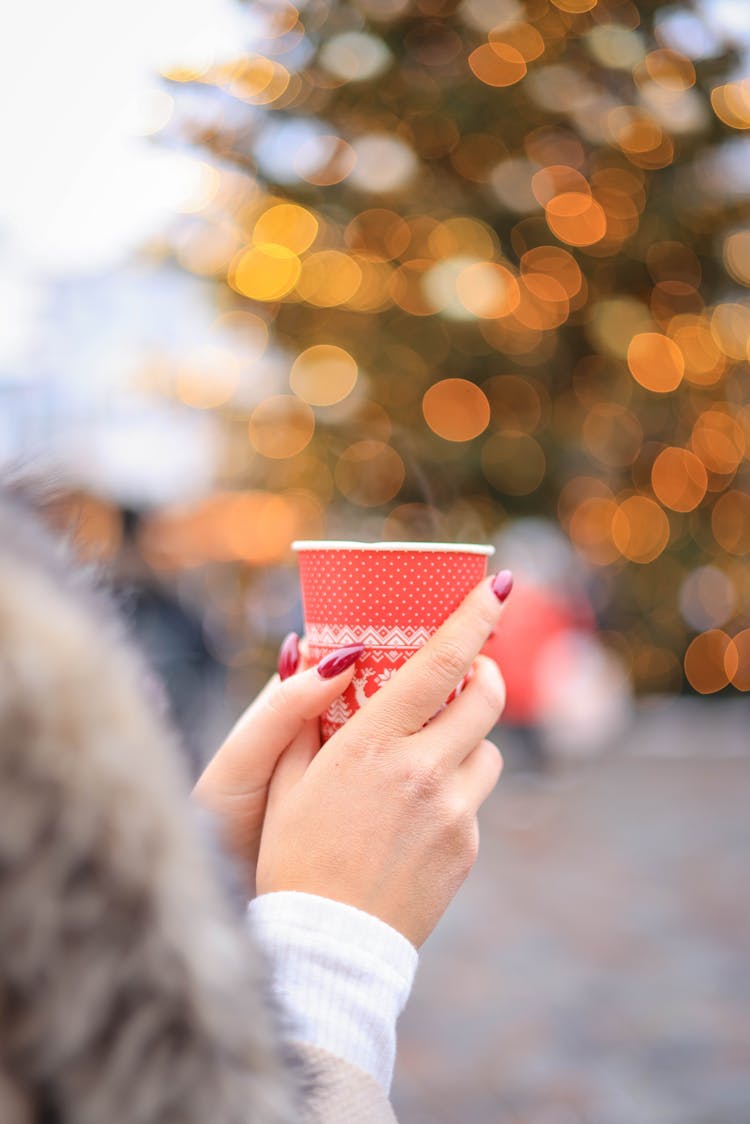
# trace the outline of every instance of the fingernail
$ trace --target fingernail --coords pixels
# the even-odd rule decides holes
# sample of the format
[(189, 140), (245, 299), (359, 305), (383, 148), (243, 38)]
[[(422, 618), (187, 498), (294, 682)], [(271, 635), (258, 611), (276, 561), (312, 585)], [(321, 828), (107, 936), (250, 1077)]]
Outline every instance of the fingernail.
[(279, 676), (282, 681), (293, 675), (297, 670), (299, 663), (299, 638), (295, 632), (292, 632), (287, 635), (282, 643), (279, 654), (278, 667), (278, 672)]
[(511, 592), (513, 585), (513, 576), (510, 570), (502, 570), (494, 577), (491, 587), (493, 592), (501, 603), (505, 601)]
[(329, 679), (334, 677), (350, 667), (362, 654), (364, 650), (364, 645), (359, 644), (341, 648), (324, 657), (317, 666), (318, 674), (324, 679)]

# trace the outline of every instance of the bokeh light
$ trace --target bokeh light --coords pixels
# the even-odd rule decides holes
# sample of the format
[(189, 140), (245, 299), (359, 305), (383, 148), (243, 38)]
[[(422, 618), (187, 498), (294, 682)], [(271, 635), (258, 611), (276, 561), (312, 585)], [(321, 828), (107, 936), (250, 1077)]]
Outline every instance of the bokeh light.
[(690, 644), (685, 654), (684, 665), (686, 678), (692, 687), (700, 694), (713, 694), (725, 688), (737, 672), (738, 659), (736, 645), (725, 632), (719, 629), (712, 629), (697, 636)]
[(702, 412), (694, 424), (690, 443), (693, 451), (702, 461), (710, 471), (720, 474), (730, 475), (735, 473), (746, 452), (746, 441), (742, 426), (734, 417), (720, 409), (715, 409)]
[(490, 419), (490, 407), (486, 396), (477, 385), (464, 379), (451, 378), (435, 383), (425, 394), (422, 401), (422, 407), (425, 419), (430, 429), (445, 440), (456, 442), (465, 442), (476, 437), (486, 429)]
[(295, 360), (290, 373), (290, 385), (295, 394), (304, 401), (312, 405), (328, 406), (340, 401), (349, 395), (354, 388), (358, 375), (358, 365), (352, 356), (342, 348), (329, 344), (318, 344), (306, 349)]
[(664, 550), (668, 544), (670, 533), (669, 521), (663, 509), (654, 501), (646, 496), (630, 496), (618, 505), (612, 517), (611, 531), (613, 543), (624, 557), (639, 564), (647, 564), (654, 561)]
[(720, 547), (731, 555), (742, 557), (750, 554), (750, 495), (746, 492), (733, 489), (722, 494), (716, 501), (711, 514), (711, 527), (716, 540)]
[(726, 238), (723, 247), (723, 260), (728, 271), (734, 279), (744, 285), (750, 285), (750, 230), (744, 229), (730, 233)]
[(315, 240), (319, 227), (318, 221), (310, 211), (295, 204), (281, 203), (265, 210), (256, 223), (253, 232), (253, 242), (259, 245), (267, 243), (284, 246), (295, 254), (299, 254), (308, 249)]
[(731, 671), (732, 658), (730, 656), (728, 673), (732, 685), (739, 690), (745, 692), (750, 691), (750, 627), (742, 631), (733, 637), (737, 666), (735, 672)]
[(630, 371), (636, 381), (649, 390), (659, 393), (668, 393), (676, 389), (682, 380), (685, 368), (684, 356), (676, 343), (667, 337), (654, 332), (643, 332), (633, 336), (628, 347), (627, 360)]
[(527, 67), (523, 54), (514, 46), (502, 41), (493, 41), (476, 48), (468, 57), (469, 66), (479, 80), (491, 87), (508, 87), (518, 82), (526, 75)]
[(252, 445), (260, 454), (273, 459), (291, 457), (302, 451), (310, 443), (315, 427), (315, 418), (310, 406), (291, 395), (274, 395), (265, 399), (253, 410), (249, 420), (249, 434)]
[(654, 461), (651, 472), (651, 482), (655, 494), (662, 504), (674, 511), (683, 512), (693, 511), (702, 501), (707, 492), (708, 480), (705, 466), (698, 456), (682, 448), (669, 447), (661, 451)]
[(353, 257), (337, 250), (324, 250), (308, 255), (301, 266), (295, 286), (300, 297), (310, 304), (322, 308), (331, 307), (342, 304), (355, 295), (362, 281), (362, 271)]
[(242, 295), (258, 301), (276, 301), (289, 293), (300, 278), (302, 267), (299, 257), (288, 247), (273, 243), (265, 243), (247, 248), (230, 267), (229, 282)]
[(572, 246), (587, 247), (603, 239), (607, 231), (607, 219), (603, 207), (588, 193), (580, 191), (565, 191), (552, 197), (545, 205), (546, 220), (551, 231), (563, 242)]

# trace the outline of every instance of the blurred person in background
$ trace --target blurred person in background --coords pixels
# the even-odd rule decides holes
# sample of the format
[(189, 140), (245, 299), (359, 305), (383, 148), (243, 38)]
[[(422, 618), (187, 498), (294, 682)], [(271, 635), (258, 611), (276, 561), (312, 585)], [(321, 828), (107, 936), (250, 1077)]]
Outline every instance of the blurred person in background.
[[(361, 648), (337, 651), (315, 668), (302, 669), (294, 641), (284, 647), (280, 673), (246, 712), (201, 777), (194, 800), (211, 811), (247, 885), (258, 882), (246, 933), (226, 902), (187, 800), (188, 789), (170, 733), (150, 707), (143, 673), (106, 601), (73, 566), (63, 542), (50, 538), (17, 502), (0, 497), (0, 1119), (6, 1124), (38, 1120), (93, 1124), (317, 1121), (321, 1124), (384, 1124), (395, 1119), (388, 1098), (395, 1048), (395, 1021), (410, 991), (418, 952), (471, 867), (477, 852), (477, 810), (498, 780), (502, 759), (486, 736), (503, 708), (505, 688), (493, 662), (477, 655), (499, 620), (513, 581), (507, 570), (481, 583), (431, 641), (321, 750), (316, 718), (348, 684)], [(466, 689), (427, 726), (426, 722), (471, 667), (474, 673)]]
[(137, 540), (144, 516), (133, 508), (123, 508), (121, 514), (122, 531), (119, 549), (107, 569), (108, 579), (117, 593), (121, 613), (134, 641), (155, 677), (155, 690), (163, 692), (170, 719), (178, 728), (182, 747), (188, 755), (192, 774), (196, 776), (204, 763), (206, 735), (216, 725), (218, 704), (222, 696), (224, 671), (207, 646), (202, 619), (146, 562)]
[(561, 755), (587, 756), (598, 752), (622, 732), (631, 714), (632, 694), (625, 670), (599, 638), (585, 566), (555, 524), (539, 517), (514, 520), (494, 541), (498, 557), (523, 577), (514, 585), (514, 596), (503, 619), (503, 627), (488, 640), (483, 653), (497, 661), (506, 683), (508, 697), (503, 724), (511, 726), (516, 737), (509, 740), (510, 758), (529, 769), (542, 769)]

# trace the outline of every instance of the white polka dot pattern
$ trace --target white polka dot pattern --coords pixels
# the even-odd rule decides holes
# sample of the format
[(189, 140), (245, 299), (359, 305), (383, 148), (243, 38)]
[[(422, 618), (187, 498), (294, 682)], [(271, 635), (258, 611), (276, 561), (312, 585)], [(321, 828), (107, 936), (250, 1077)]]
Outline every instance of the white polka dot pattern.
[(376, 550), (365, 546), (361, 549), (299, 549), (299, 560), (306, 630), (312, 660), (318, 660), (335, 649), (362, 642), (366, 650), (358, 661), (353, 683), (320, 720), (323, 739), (327, 739), (421, 646), (487, 572), (487, 555), (465, 551)]

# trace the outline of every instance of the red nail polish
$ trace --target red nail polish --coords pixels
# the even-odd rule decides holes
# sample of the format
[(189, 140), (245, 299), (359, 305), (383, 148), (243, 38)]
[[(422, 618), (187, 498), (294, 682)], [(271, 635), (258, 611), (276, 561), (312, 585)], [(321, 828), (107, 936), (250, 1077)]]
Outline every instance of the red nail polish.
[(511, 592), (513, 585), (513, 576), (510, 570), (502, 570), (494, 577), (491, 587), (493, 592), (501, 603), (505, 601)]
[(282, 681), (293, 675), (296, 671), (299, 665), (299, 639), (296, 633), (292, 632), (287, 635), (282, 643), (279, 654), (278, 667), (278, 672), (279, 676)]
[(329, 679), (334, 677), (350, 667), (362, 654), (364, 650), (364, 645), (359, 644), (345, 647), (330, 653), (321, 660), (317, 667), (318, 674), (324, 679)]

